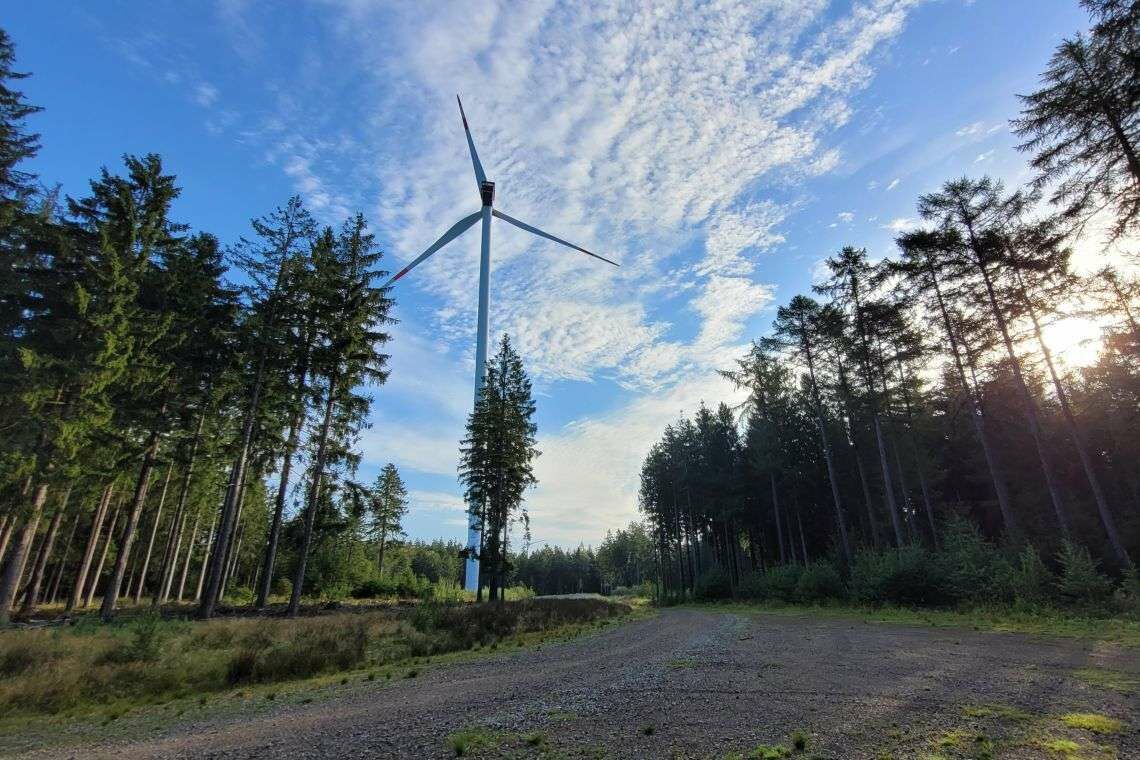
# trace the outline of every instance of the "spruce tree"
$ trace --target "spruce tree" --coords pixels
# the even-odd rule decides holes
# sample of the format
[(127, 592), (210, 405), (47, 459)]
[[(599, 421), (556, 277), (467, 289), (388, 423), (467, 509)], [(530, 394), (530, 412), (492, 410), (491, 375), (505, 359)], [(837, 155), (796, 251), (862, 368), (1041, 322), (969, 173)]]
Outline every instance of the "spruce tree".
[(374, 486), (369, 492), (368, 511), (370, 519), (369, 531), (370, 537), (377, 543), (377, 576), (383, 576), (385, 549), (392, 539), (403, 535), (402, 520), (408, 510), (407, 490), (394, 464), (388, 463), (381, 471)]
[(498, 351), (488, 364), (485, 381), (467, 424), (467, 434), (461, 445), (460, 481), (464, 486), (469, 515), (481, 525), (482, 542), (479, 553), (481, 571), (489, 580), (489, 600), (501, 599), (507, 567), (506, 549), (510, 524), (516, 517), (521, 517), (525, 490), (536, 482), (533, 473), (533, 459), (540, 454), (536, 447), (537, 427), (532, 419), (536, 409), (529, 381), (520, 357), (512, 346), (508, 336), (503, 335)]
[(390, 337), (382, 328), (389, 322), (388, 311), (392, 303), (382, 289), (374, 286), (373, 281), (385, 273), (375, 268), (382, 257), (362, 215), (345, 222), (338, 236), (327, 228), (314, 246), (312, 257), (320, 323), (317, 327), (318, 343), (313, 353), (313, 371), (318, 380), (321, 400), (320, 425), (312, 441), (312, 451), (301, 537), (288, 612), (292, 616), (298, 614), (306, 577), (306, 567), (318, 511), (329, 490), (335, 485), (336, 468), (353, 472), (359, 457), (350, 450), (367, 416), (371, 397), (360, 392), (361, 386), (379, 386), (387, 380), (387, 355), (381, 351)]

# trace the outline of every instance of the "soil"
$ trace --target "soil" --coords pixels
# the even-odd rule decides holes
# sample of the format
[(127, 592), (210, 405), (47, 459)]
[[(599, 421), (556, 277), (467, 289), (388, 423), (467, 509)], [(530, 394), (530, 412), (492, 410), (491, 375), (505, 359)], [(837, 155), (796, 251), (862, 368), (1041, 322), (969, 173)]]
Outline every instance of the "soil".
[[(143, 738), (124, 727), (119, 733), (88, 731), (70, 737), (78, 746), (40, 750), (3, 741), (0, 749), (54, 757), (303, 758), (454, 758), (453, 735), (467, 729), (477, 738), (466, 757), (725, 758), (754, 751), (758, 745), (784, 745), (794, 757), (837, 758), (1140, 757), (1140, 658), (1136, 650), (1084, 641), (977, 631), (874, 624), (817, 615), (791, 616), (717, 610), (675, 608), (564, 642), (513, 650), (420, 670), (415, 677), (354, 683), (326, 691), (310, 702), (257, 699), (258, 709), (235, 709), (166, 722)], [(1124, 722), (1119, 732), (1099, 734), (1065, 725), (1062, 714), (1098, 713)], [(1054, 754), (1057, 738), (1075, 742), (1079, 749), (1068, 755)], [(802, 751), (795, 751), (794, 731), (807, 741)]]

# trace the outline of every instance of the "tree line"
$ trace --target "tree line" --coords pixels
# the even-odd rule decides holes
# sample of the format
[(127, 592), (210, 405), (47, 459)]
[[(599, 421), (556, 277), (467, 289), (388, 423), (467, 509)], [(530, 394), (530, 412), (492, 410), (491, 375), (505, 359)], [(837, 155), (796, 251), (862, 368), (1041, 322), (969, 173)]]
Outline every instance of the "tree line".
[(100, 601), (102, 618), (110, 619), (122, 599), (158, 604), (193, 599), (202, 618), (211, 617), (227, 589), (250, 588), (256, 608), (264, 607), (275, 589), (289, 594), (288, 613), (297, 614), (303, 592), (352, 546), (366, 546), (378, 576), (384, 573), (386, 548), (399, 538), (408, 496), (394, 466), (387, 466), (374, 484), (356, 483), (359, 432), (365, 427), (373, 390), (386, 380), (391, 302), (380, 283), (382, 254), (362, 214), (336, 227), (319, 226), (297, 196), (252, 223), (250, 233), (229, 248), (171, 215), (181, 189), (157, 155), (126, 156), (118, 173), (103, 168), (82, 198), (65, 197), (22, 168), (40, 146), (26, 122), (39, 111), (16, 87), (26, 75), (17, 71), (13, 43), (0, 29), (0, 253), (3, 257), (0, 329), (0, 622), (16, 608), (29, 615), (45, 600), (62, 602), (68, 611)]
[[(1010, 189), (990, 177), (953, 179), (917, 200), (920, 227), (899, 235), (892, 255), (846, 246), (826, 259), (826, 274), (812, 289), (778, 308), (772, 330), (723, 375), (749, 395), (742, 407), (705, 406), (669, 425), (646, 457), (641, 472), (640, 505), (652, 532), (659, 575), (672, 592), (695, 591), (702, 573), (715, 566), (734, 584), (757, 569), (829, 557), (850, 570), (859, 552), (922, 545), (937, 551), (946, 524), (963, 517), (992, 540), (1055, 554), (1062, 546), (1087, 545), (1109, 568), (1131, 574), (1140, 544), (1140, 480), (1135, 465), (1140, 449), (1140, 335), (1136, 321), (1140, 282), (1109, 267), (1082, 277), (1069, 265), (1075, 243), (1104, 243), (1089, 230), (1093, 218), (1110, 218), (1110, 243), (1135, 235), (1140, 217), (1140, 4), (1115, 0), (1083, 0), (1093, 22), (1089, 31), (1062, 42), (1013, 126), (1036, 174), (1029, 187)], [(1078, 315), (1103, 327), (1098, 358), (1088, 367), (1070, 367), (1049, 347), (1049, 325)]]

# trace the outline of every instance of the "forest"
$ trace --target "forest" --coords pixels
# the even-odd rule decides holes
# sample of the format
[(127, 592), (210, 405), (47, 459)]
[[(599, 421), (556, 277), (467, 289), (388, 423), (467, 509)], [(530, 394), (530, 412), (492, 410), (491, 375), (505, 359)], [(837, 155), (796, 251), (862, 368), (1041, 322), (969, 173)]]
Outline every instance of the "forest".
[[(830, 254), (812, 289), (778, 306), (771, 330), (722, 375), (748, 394), (744, 404), (706, 406), (669, 424), (643, 463), (639, 500), (653, 537), (664, 595), (939, 605), (960, 603), (1051, 604), (1111, 609), (1113, 600), (1137, 596), (1135, 561), (1140, 554), (1140, 289), (1134, 240), (1140, 224), (1140, 48), (1134, 6), (1108, 0), (1086, 0), (1094, 27), (1061, 43), (1011, 125), (1034, 173), (1030, 185), (1010, 188), (987, 176), (952, 178), (917, 199), (918, 226), (899, 235), (892, 251), (870, 251), (852, 244)], [(1076, 364), (1050, 346), (1050, 328), (1068, 319), (1082, 319), (1099, 327), (1095, 361)], [(1080, 264), (1073, 266), (1076, 248), (1095, 251)]]

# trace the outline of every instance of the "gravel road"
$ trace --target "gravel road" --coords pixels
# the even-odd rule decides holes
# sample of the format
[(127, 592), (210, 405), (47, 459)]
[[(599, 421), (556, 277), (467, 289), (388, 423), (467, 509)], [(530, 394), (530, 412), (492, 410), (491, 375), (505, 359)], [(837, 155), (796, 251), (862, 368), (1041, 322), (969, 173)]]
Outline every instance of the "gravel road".
[[(257, 710), (224, 712), (154, 729), (145, 740), (127, 736), (67, 750), (44, 750), (44, 756), (139, 758), (161, 757), (454, 758), (448, 736), (463, 729), (484, 728), (485, 747), (472, 756), (655, 758), (722, 758), (766, 744), (792, 746), (791, 733), (800, 729), (809, 739), (801, 757), (833, 758), (986, 757), (990, 747), (996, 757), (1050, 758), (1043, 743), (1062, 738), (1077, 742), (1084, 757), (1140, 758), (1140, 698), (1135, 692), (1140, 666), (1136, 650), (1021, 635), (873, 624), (852, 620), (669, 608), (655, 615), (566, 642), (425, 669), (417, 678), (354, 684), (334, 689), (308, 704), (260, 704)], [(1102, 735), (1068, 727), (1059, 717), (1068, 712), (1096, 712), (1125, 721), (1122, 732)], [(1115, 689), (1093, 684), (1097, 673), (1116, 679)]]

